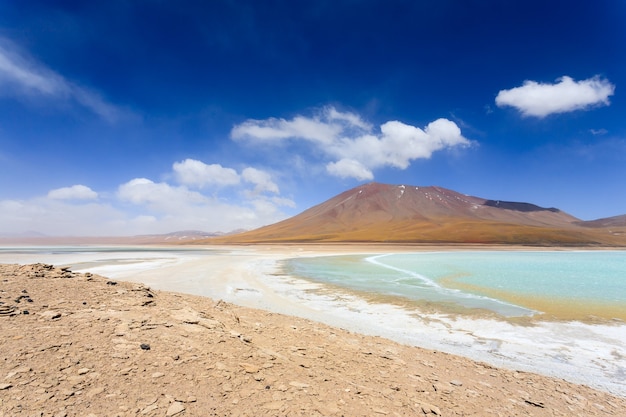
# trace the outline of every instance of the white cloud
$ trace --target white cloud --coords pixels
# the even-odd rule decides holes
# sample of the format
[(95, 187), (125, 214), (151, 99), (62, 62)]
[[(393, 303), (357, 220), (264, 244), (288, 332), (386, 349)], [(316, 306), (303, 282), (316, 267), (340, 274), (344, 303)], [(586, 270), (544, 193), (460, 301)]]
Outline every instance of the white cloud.
[(292, 138), (303, 139), (322, 144), (327, 144), (342, 131), (340, 124), (328, 123), (317, 118), (308, 118), (301, 116), (297, 116), (289, 121), (282, 119), (271, 118), (266, 120), (249, 120), (233, 128), (231, 135), (234, 139), (249, 138), (259, 141), (270, 142), (279, 142), (280, 140)]
[[(189, 190), (186, 186), (173, 186), (164, 182), (157, 183), (145, 178), (137, 178), (119, 186), (118, 191), (119, 199), (136, 205), (142, 216), (138, 217), (131, 222), (136, 226), (141, 224), (149, 228), (153, 233), (157, 232), (162, 233), (178, 230), (192, 229), (210, 231), (229, 231), (242, 228), (249, 229), (281, 220), (286, 216), (279, 210), (279, 206), (289, 206), (289, 200), (275, 200), (256, 194), (252, 196), (243, 191), (245, 199), (229, 202), (222, 198), (210, 197), (198, 192)], [(138, 222), (140, 218), (151, 218), (157, 219), (148, 223), (144, 221)]]
[(227, 186), (239, 184), (240, 180), (239, 174), (234, 169), (223, 167), (219, 164), (206, 164), (201, 161), (191, 159), (187, 159), (183, 161), (173, 163), (173, 170), (178, 181), (182, 184), (190, 186), (195, 186), (201, 188), (208, 185)]
[(340, 161), (328, 163), (326, 167), (327, 171), (332, 175), (343, 178), (354, 178), (360, 181), (367, 180), (372, 180), (374, 177), (373, 173), (356, 160), (350, 159), (341, 159)]
[(255, 185), (255, 192), (259, 193), (262, 192), (268, 192), (278, 194), (279, 190), (278, 186), (271, 179), (271, 177), (268, 173), (258, 169), (250, 167), (243, 169), (241, 176), (245, 182), (251, 183)]
[(115, 106), (108, 103), (97, 93), (66, 79), (61, 75), (31, 57), (8, 40), (0, 38), (0, 94), (8, 94), (19, 97), (44, 97), (49, 99), (73, 101), (88, 109), (109, 122), (117, 121), (123, 113)]
[(590, 133), (596, 136), (601, 135), (606, 135), (608, 132), (608, 130), (603, 128), (599, 129), (589, 129)]
[(70, 187), (65, 187), (52, 190), (48, 193), (48, 198), (52, 199), (63, 200), (92, 200), (98, 198), (98, 194), (92, 190), (88, 187), (83, 185), (74, 185)]
[(525, 116), (545, 117), (551, 114), (562, 113), (587, 109), (594, 106), (609, 105), (610, 103), (608, 98), (614, 94), (615, 86), (608, 81), (597, 76), (582, 81), (574, 81), (571, 77), (563, 76), (553, 84), (546, 84), (533, 81), (525, 81), (521, 87), (516, 87), (509, 90), (501, 90), (494, 101), (499, 107), (508, 106), (514, 107)]
[(227, 232), (238, 229), (251, 229), (283, 220), (286, 216), (282, 208), (295, 206), (293, 201), (279, 195), (278, 186), (271, 180), (271, 176), (262, 170), (247, 167), (239, 177), (242, 181), (228, 189), (220, 189), (220, 195), (206, 195), (199, 191), (191, 190), (185, 185), (173, 185), (166, 182), (156, 182), (146, 178), (136, 178), (119, 185), (116, 193), (105, 192), (99, 195), (86, 186), (79, 185), (51, 190), (47, 196), (21, 200), (10, 199), (0, 200), (0, 234), (19, 234), (30, 230), (53, 236), (117, 236), (162, 233), (191, 229), (212, 232), (222, 231)]
[(145, 178), (136, 178), (119, 186), (118, 191), (118, 195), (121, 200), (140, 205), (145, 204), (155, 210), (165, 212), (178, 208), (207, 202), (207, 197), (195, 191), (191, 191), (184, 186), (175, 187), (163, 182), (157, 183)]
[(252, 143), (281, 143), (287, 141), (304, 141), (311, 144), (331, 161), (326, 162), (327, 172), (338, 177), (349, 177), (361, 180), (373, 179), (373, 169), (389, 166), (405, 170), (413, 160), (430, 158), (434, 152), (449, 148), (471, 145), (470, 141), (462, 136), (461, 131), (455, 123), (446, 119), (439, 119), (429, 124), (424, 130), (398, 121), (390, 121), (381, 125), (379, 133), (356, 113), (341, 112), (332, 107), (326, 107), (311, 117), (299, 115), (290, 120), (272, 118), (265, 120), (248, 120), (239, 125), (234, 126), (231, 132), (231, 138), (239, 141), (246, 140)]
[(126, 234), (123, 228), (117, 229), (111, 226), (123, 219), (123, 213), (104, 203), (88, 202), (88, 203), (69, 200), (48, 198), (35, 198), (28, 200), (6, 200), (0, 201), (0, 233), (18, 234), (28, 231), (34, 231), (53, 236), (91, 236), (96, 235), (105, 236), (113, 234)]

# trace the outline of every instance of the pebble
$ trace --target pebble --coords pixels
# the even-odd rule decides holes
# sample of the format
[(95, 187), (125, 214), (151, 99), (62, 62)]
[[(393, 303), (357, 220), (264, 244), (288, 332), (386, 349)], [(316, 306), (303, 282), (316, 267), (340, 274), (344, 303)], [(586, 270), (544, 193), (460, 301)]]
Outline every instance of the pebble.
[(288, 384), (293, 387), (302, 389), (307, 388), (311, 385), (304, 383), (296, 381), (293, 381)]
[(185, 411), (185, 407), (183, 403), (179, 402), (173, 402), (168, 408), (166, 413), (166, 417), (171, 417), (181, 413)]

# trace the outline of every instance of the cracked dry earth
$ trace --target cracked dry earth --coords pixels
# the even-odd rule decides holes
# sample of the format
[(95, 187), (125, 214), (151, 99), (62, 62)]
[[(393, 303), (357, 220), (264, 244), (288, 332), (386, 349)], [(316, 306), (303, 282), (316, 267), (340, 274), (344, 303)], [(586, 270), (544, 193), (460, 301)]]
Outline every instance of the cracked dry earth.
[(302, 319), (249, 309), (201, 297), (155, 291), (141, 285), (110, 280), (100, 276), (76, 273), (48, 265), (0, 265), (0, 416), (425, 416), (626, 416), (626, 399), (552, 378), (495, 368), (460, 357), (402, 345), (380, 338), (361, 335)]

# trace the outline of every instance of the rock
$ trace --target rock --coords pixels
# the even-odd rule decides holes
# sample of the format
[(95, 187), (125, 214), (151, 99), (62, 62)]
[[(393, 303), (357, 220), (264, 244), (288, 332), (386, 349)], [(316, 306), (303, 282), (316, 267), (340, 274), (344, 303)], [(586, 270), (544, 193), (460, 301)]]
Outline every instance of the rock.
[(151, 346), (149, 344), (143, 343), (139, 345), (142, 350), (150, 350), (151, 348)]
[(244, 369), (246, 373), (255, 373), (259, 372), (260, 368), (261, 367), (252, 364), (246, 363), (240, 363), (240, 366)]
[(140, 413), (143, 415), (146, 415), (159, 408), (157, 404), (151, 404), (142, 409)]
[(185, 407), (183, 403), (179, 402), (173, 402), (168, 408), (166, 413), (166, 417), (171, 417), (181, 413), (185, 411)]
[(449, 382), (451, 383), (449, 384), (460, 387), (461, 386), (464, 384), (460, 381), (456, 380), (453, 380)]
[(59, 312), (54, 311), (50, 310), (48, 310), (41, 313), (39, 314), (44, 318), (50, 320), (54, 320), (59, 318), (63, 315)]
[(269, 402), (262, 405), (263, 408), (269, 410), (279, 410), (284, 407), (285, 403), (282, 401), (271, 401), (273, 402)]
[(421, 402), (423, 403), (418, 404), (424, 414), (428, 414), (441, 415), (441, 412), (439, 408), (433, 405), (426, 403)]
[(78, 370), (78, 375), (82, 375), (86, 374), (90, 372), (90, 369), (88, 368), (82, 368)]
[(15, 312), (16, 308), (15, 306), (5, 305), (1, 305), (0, 308), (0, 316), (9, 316), (17, 314)]
[(311, 385), (305, 383), (294, 381), (293, 381), (289, 383), (290, 386), (301, 389), (307, 388)]
[(0, 385), (0, 390), (6, 390), (12, 387), (12, 384), (7, 383), (3, 383), (1, 384)]

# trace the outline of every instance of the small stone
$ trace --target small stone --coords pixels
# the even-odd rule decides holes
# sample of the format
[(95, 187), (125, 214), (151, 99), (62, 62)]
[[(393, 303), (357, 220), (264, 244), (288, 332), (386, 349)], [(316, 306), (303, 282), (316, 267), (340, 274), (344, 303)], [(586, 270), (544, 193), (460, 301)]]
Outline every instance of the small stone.
[(185, 411), (185, 407), (183, 403), (179, 402), (173, 402), (169, 407), (166, 413), (166, 417), (171, 417), (176, 415)]
[(154, 378), (160, 378), (164, 376), (165, 376), (165, 374), (161, 372), (156, 372), (151, 375), (153, 379)]
[(41, 315), (43, 317), (46, 319), (52, 320), (57, 319), (61, 317), (61, 313), (55, 311), (49, 310), (42, 312)]
[(451, 382), (450, 380), (450, 384), (455, 386), (459, 386), (459, 387), (463, 385), (464, 384), (460, 381), (456, 380), (452, 380)]
[(425, 403), (420, 403), (419, 405), (421, 409), (424, 414), (428, 414), (441, 415), (441, 412), (439, 408), (435, 406)]
[(263, 408), (269, 410), (279, 410), (285, 406), (283, 405), (285, 405), (283, 401), (271, 401), (273, 402), (269, 402), (262, 405)]
[(88, 368), (82, 368), (78, 370), (78, 375), (82, 375), (86, 374), (90, 372), (90, 369)]
[(148, 414), (157, 409), (158, 409), (158, 405), (156, 404), (151, 404), (141, 410), (141, 414), (144, 415)]
[(152, 347), (148, 344), (144, 343), (143, 342), (140, 346), (141, 349), (144, 350), (150, 350), (151, 348)]
[(257, 366), (252, 364), (246, 363), (241, 363), (240, 366), (244, 369), (246, 373), (255, 373), (259, 372), (260, 368), (260, 367)]
[(293, 381), (288, 384), (293, 387), (302, 389), (310, 387), (308, 386), (310, 385), (305, 383), (294, 381)]

